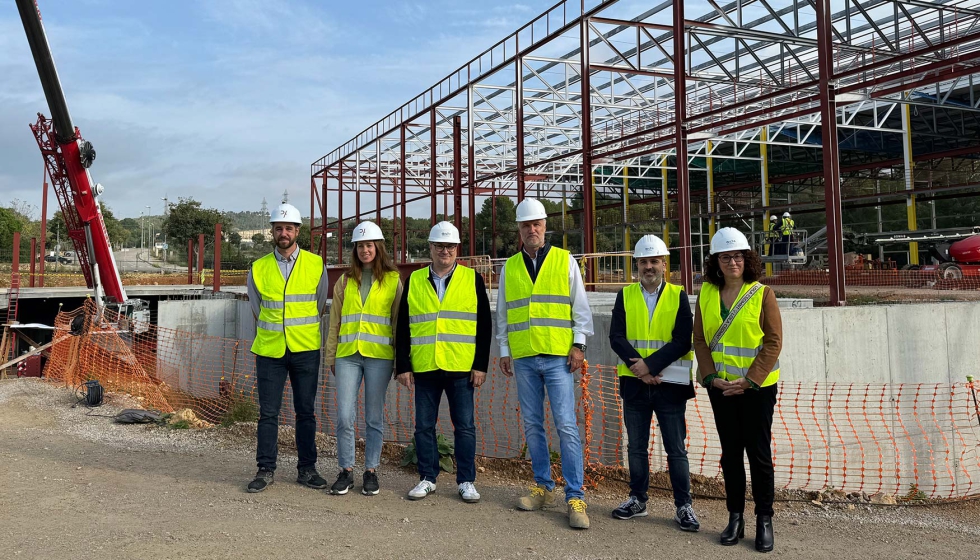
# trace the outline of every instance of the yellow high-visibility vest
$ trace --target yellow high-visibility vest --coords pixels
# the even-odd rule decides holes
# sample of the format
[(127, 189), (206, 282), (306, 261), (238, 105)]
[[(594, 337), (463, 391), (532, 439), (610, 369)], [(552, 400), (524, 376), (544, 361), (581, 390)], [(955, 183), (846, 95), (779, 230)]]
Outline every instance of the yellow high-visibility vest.
[(410, 358), (414, 373), (440, 370), (454, 372), (468, 371), (472, 369), (476, 353), (477, 315), (477, 296), (475, 292), (475, 270), (458, 264), (453, 272), (441, 303), (429, 279), (430, 268), (414, 271), (410, 278), (408, 300), (411, 343)]
[(543, 262), (533, 284), (520, 252), (508, 259), (505, 272), (505, 288), (508, 340), (511, 356), (516, 359), (542, 354), (549, 355), (567, 355), (573, 343), (573, 320), (569, 276), (569, 252), (552, 246)]
[(256, 324), (256, 336), (251, 348), (252, 352), (261, 356), (275, 358), (283, 357), (287, 348), (292, 352), (319, 350), (321, 346), (320, 321), (320, 311), (317, 307), (316, 291), (324, 270), (322, 257), (299, 248), (297, 257), (287, 281), (282, 275), (275, 255), (271, 253), (255, 261), (252, 266), (253, 282), (262, 299), (260, 311)]
[[(760, 323), (764, 289), (760, 289), (745, 304), (712, 352), (712, 359), (718, 375), (725, 380), (734, 381), (747, 375), (749, 368), (762, 348), (763, 332)], [(722, 324), (720, 289), (711, 283), (703, 283), (698, 300), (705, 339), (709, 344)], [(761, 386), (764, 387), (777, 383), (780, 375), (780, 367), (778, 359)], [(737, 302), (756, 282), (744, 284), (736, 300)]]
[[(635, 283), (623, 288), (623, 299), (626, 316), (626, 336), (631, 345), (635, 348), (642, 358), (648, 357), (671, 341), (677, 315), (680, 305), (690, 305), (687, 300), (681, 301), (682, 288), (666, 282), (651, 319), (640, 283)], [(689, 383), (693, 378), (693, 365), (694, 355), (692, 350), (665, 368), (661, 373), (665, 380), (676, 383)], [(629, 370), (629, 366), (621, 362), (617, 367), (617, 371), (620, 376), (636, 376)]]
[(394, 359), (393, 335), (391, 311), (398, 283), (399, 275), (398, 271), (391, 271), (384, 276), (383, 281), (372, 281), (366, 300), (362, 303), (359, 284), (348, 277), (345, 289), (338, 336), (337, 357), (346, 357), (358, 353), (365, 357), (390, 360)]
[(784, 236), (788, 236), (792, 234), (792, 231), (795, 227), (795, 221), (790, 218), (783, 218), (782, 221), (781, 232)]

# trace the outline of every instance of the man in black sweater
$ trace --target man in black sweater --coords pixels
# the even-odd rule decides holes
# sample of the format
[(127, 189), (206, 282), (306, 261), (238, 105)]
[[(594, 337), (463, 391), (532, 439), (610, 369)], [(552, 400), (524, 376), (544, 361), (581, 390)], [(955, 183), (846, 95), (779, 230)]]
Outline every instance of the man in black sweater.
[(476, 474), (475, 458), (476, 442), (474, 414), (474, 389), (486, 381), (492, 337), (492, 317), (484, 279), (472, 269), (455, 263), (460, 240), (458, 231), (450, 222), (442, 222), (432, 227), (429, 238), (431, 265), (413, 273), (403, 290), (395, 336), (396, 380), (406, 387), (414, 386), (416, 415), (415, 443), (420, 481), (408, 494), (409, 499), (420, 500), (435, 491), (440, 467), (436, 430), (440, 401), (445, 391), (453, 424), (458, 492), (462, 500), (468, 503), (479, 502), (480, 496), (474, 485)]
[(652, 415), (656, 413), (666, 454), (676, 509), (675, 520), (684, 531), (699, 531), (699, 524), (691, 505), (689, 465), (685, 445), (686, 433), (685, 414), (687, 401), (695, 396), (692, 377), (693, 365), (692, 341), (693, 333), (693, 318), (688, 297), (682, 288), (664, 281), (669, 252), (664, 242), (655, 236), (647, 234), (636, 244), (634, 256), (640, 281), (619, 291), (612, 313), (609, 337), (611, 347), (623, 362), (618, 368), (624, 420), (628, 439), (628, 456), (630, 475), (630, 494), (628, 499), (613, 511), (613, 518), (626, 519), (647, 515), (646, 507), (649, 473), (648, 450)]

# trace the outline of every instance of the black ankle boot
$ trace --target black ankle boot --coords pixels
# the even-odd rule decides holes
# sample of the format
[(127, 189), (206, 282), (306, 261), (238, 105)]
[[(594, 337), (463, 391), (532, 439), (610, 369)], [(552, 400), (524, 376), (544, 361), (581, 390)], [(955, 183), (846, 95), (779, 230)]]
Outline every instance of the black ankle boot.
[(774, 535), (773, 530), (772, 517), (768, 515), (758, 515), (756, 525), (756, 535), (755, 546), (757, 551), (762, 552), (768, 552), (773, 550), (774, 546)]
[(720, 535), (720, 541), (722, 545), (727, 546), (736, 545), (740, 538), (744, 538), (744, 519), (742, 513), (729, 513), (729, 520), (728, 525)]

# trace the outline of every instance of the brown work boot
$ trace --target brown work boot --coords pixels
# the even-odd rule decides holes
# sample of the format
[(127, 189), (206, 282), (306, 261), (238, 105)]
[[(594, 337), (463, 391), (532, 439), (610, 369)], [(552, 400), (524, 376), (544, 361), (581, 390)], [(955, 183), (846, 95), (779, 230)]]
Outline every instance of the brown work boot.
[(567, 501), (568, 509), (569, 527), (577, 529), (588, 529), (590, 526), (589, 518), (586, 512), (587, 504), (582, 500), (577, 498), (573, 498)]
[(533, 511), (548, 507), (553, 506), (555, 502), (555, 490), (548, 491), (545, 486), (539, 484), (531, 487), (529, 495), (521, 497), (518, 504), (518, 508), (525, 511)]

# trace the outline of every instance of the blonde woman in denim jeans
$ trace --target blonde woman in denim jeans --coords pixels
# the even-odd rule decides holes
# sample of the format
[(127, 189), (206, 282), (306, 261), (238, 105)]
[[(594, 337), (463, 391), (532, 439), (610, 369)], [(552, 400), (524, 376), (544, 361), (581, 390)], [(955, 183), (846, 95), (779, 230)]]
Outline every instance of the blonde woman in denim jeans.
[(325, 365), (334, 372), (337, 400), (336, 441), (340, 472), (329, 493), (336, 495), (346, 495), (354, 484), (353, 472), (355, 456), (354, 434), (358, 395), (362, 380), (365, 388), (364, 406), (366, 427), (365, 468), (362, 479), (362, 495), (376, 495), (380, 491), (377, 475), (383, 440), (385, 396), (394, 370), (394, 326), (403, 286), (396, 268), (386, 251), (382, 231), (373, 222), (363, 222), (355, 228), (352, 237), (353, 245), (350, 268), (335, 284), (330, 312), (328, 337), (325, 349)]

